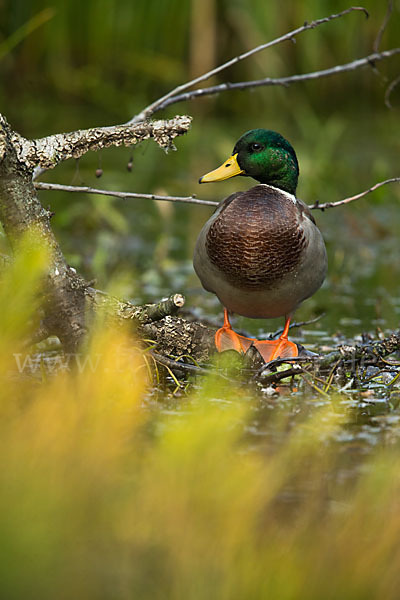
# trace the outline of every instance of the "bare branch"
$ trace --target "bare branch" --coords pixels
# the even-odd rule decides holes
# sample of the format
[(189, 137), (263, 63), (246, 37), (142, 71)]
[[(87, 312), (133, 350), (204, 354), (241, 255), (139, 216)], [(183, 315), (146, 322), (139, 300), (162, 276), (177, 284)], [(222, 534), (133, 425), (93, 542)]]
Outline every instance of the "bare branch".
[(237, 89), (241, 90), (246, 89), (265, 86), (275, 86), (279, 85), (287, 87), (291, 84), (305, 81), (318, 79), (351, 71), (367, 66), (374, 66), (374, 63), (393, 56), (400, 53), (400, 48), (396, 48), (378, 53), (373, 53), (365, 57), (341, 65), (337, 65), (327, 69), (302, 74), (279, 78), (271, 78), (269, 77), (258, 80), (246, 81), (232, 83), (228, 82), (187, 92), (170, 98), (164, 101), (162, 105), (158, 106), (157, 110), (165, 109), (166, 107), (175, 103), (190, 100), (204, 96), (217, 94), (225, 91)]
[[(305, 326), (316, 323), (317, 322), (325, 316), (325, 313), (321, 313), (321, 314), (309, 320), (297, 322), (294, 322), (289, 325), (289, 329), (302, 327)], [(280, 327), (274, 332), (269, 334), (268, 339), (272, 340), (276, 338), (283, 333), (284, 329), (284, 327)]]
[(295, 364), (294, 366), (282, 371), (272, 372), (267, 371), (264, 367), (260, 374), (257, 377), (261, 379), (264, 386), (275, 384), (282, 380), (292, 376), (298, 375), (307, 371), (300, 366)]
[[(156, 352), (152, 351), (151, 355), (158, 364), (169, 367), (173, 371), (187, 371), (193, 373), (202, 374), (204, 375), (213, 373), (212, 369), (207, 369), (194, 364), (186, 363), (178, 359), (174, 360)], [(217, 374), (221, 375), (220, 373)]]
[[(175, 102), (181, 101), (186, 94), (181, 94), (186, 90), (201, 82), (206, 80), (237, 63), (261, 51), (288, 40), (292, 40), (298, 35), (308, 30), (313, 29), (323, 24), (344, 16), (355, 11), (361, 11), (368, 17), (368, 11), (362, 7), (351, 7), (341, 12), (307, 23), (271, 41), (256, 47), (247, 52), (235, 57), (204, 74), (175, 88), (160, 98), (149, 105), (137, 115), (127, 122), (127, 125), (143, 121), (156, 112)], [(175, 100), (172, 99), (179, 98)]]
[(95, 311), (99, 311), (119, 322), (128, 321), (137, 321), (141, 326), (161, 320), (167, 316), (173, 316), (182, 308), (185, 302), (184, 296), (178, 293), (173, 294), (168, 298), (161, 300), (157, 303), (141, 305), (134, 305), (129, 302), (120, 299), (100, 290), (88, 286), (85, 292), (90, 305)]
[[(76, 186), (51, 183), (35, 182), (34, 185), (37, 190), (50, 191), (59, 191), (94, 194), (115, 197), (122, 199), (144, 199), (174, 202), (178, 202), (201, 205), (211, 206), (215, 207), (219, 205), (219, 202), (201, 199), (194, 196), (181, 197), (177, 196), (163, 196), (154, 194), (150, 194), (127, 192), (111, 191), (93, 188), (86, 186)], [(343, 205), (359, 199), (374, 191), (385, 184), (400, 182), (400, 177), (394, 177), (375, 184), (368, 189), (354, 196), (335, 202), (320, 203), (317, 200), (313, 205), (309, 205), (309, 209), (318, 209), (323, 210)]]
[(26, 168), (31, 169), (38, 166), (45, 169), (53, 168), (59, 163), (71, 158), (78, 158), (90, 151), (94, 151), (111, 146), (131, 146), (151, 137), (163, 148), (168, 149), (173, 148), (173, 139), (177, 136), (186, 133), (190, 127), (192, 118), (184, 115), (175, 117), (169, 120), (161, 120), (130, 125), (121, 125), (109, 127), (100, 127), (60, 134), (56, 134), (34, 140), (28, 140), (14, 132), (11, 137), (11, 141), (17, 153), (17, 158)]
[(392, 81), (387, 88), (385, 94), (385, 102), (386, 106), (390, 109), (392, 109), (392, 104), (391, 106), (390, 98), (391, 94), (395, 88), (399, 85), (400, 81), (400, 75)]
[(86, 186), (81, 186), (63, 185), (54, 183), (34, 182), (34, 185), (37, 190), (52, 191), (59, 191), (83, 193), (94, 194), (115, 197), (122, 199), (145, 199), (162, 201), (177, 202), (213, 206), (218, 206), (219, 202), (199, 199), (194, 196), (183, 197), (173, 196), (165, 196), (152, 194), (112, 191), (98, 189)]
[(141, 323), (147, 323), (157, 321), (169, 316), (174, 315), (182, 308), (185, 303), (185, 298), (182, 294), (176, 293), (165, 299), (159, 301), (158, 303), (145, 305), (141, 308), (141, 314), (139, 318)]
[(379, 51), (379, 47), (382, 39), (383, 34), (388, 24), (391, 14), (393, 10), (393, 0), (388, 0), (388, 3), (386, 12), (385, 17), (381, 26), (379, 30), (376, 38), (374, 42), (373, 47), (374, 52), (378, 52)]
[(380, 187), (387, 184), (391, 183), (400, 182), (400, 177), (394, 177), (381, 182), (377, 183), (368, 189), (362, 192), (351, 197), (346, 198), (342, 200), (334, 202), (329, 202), (321, 204), (318, 201), (312, 205), (309, 206), (310, 209), (318, 209), (323, 210), (334, 207), (340, 206), (352, 202), (361, 198), (374, 191)]

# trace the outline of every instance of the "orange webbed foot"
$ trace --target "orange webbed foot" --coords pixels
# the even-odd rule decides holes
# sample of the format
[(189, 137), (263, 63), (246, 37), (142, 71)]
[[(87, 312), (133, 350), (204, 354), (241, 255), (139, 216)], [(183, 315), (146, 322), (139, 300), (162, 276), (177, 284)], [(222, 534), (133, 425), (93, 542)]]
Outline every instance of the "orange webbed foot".
[(278, 358), (290, 358), (297, 357), (299, 353), (297, 345), (285, 338), (280, 338), (276, 340), (268, 340), (264, 341), (255, 340), (254, 344), (266, 363)]
[(219, 353), (228, 350), (234, 350), (240, 353), (245, 353), (249, 348), (253, 344), (263, 358), (265, 362), (269, 362), (277, 358), (290, 358), (297, 357), (299, 353), (297, 345), (286, 338), (289, 330), (290, 318), (286, 319), (284, 331), (278, 340), (259, 340), (245, 337), (236, 333), (231, 327), (227, 310), (224, 309), (224, 326), (218, 330), (215, 335), (215, 344)]
[(242, 336), (238, 334), (230, 327), (229, 328), (224, 326), (217, 331), (215, 335), (215, 345), (219, 353), (228, 350), (234, 350), (240, 353), (245, 353), (250, 346), (255, 340)]
[(237, 334), (232, 328), (229, 319), (228, 311), (224, 308), (224, 326), (218, 330), (215, 335), (215, 345), (218, 351), (221, 352), (232, 349), (240, 353), (245, 353), (252, 343), (253, 340)]

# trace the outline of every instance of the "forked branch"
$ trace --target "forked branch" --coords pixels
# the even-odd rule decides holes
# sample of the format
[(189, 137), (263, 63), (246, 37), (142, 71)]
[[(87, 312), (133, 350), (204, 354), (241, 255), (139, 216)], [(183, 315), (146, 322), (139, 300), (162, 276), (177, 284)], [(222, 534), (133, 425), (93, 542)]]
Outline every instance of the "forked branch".
[[(310, 29), (314, 29), (323, 24), (342, 17), (352, 12), (356, 11), (363, 12), (367, 18), (370, 13), (363, 7), (351, 7), (338, 13), (307, 23), (269, 42), (260, 45), (242, 54), (235, 57), (200, 76), (175, 88), (149, 105), (126, 124), (131, 124), (139, 122), (148, 118), (156, 112), (172, 104), (180, 101), (198, 97), (198, 90), (182, 94), (187, 90), (236, 64), (241, 61), (261, 51), (286, 41), (295, 41), (296, 36)], [(206, 90), (213, 90), (219, 85), (212, 88), (204, 88), (202, 96), (206, 94)], [(223, 87), (219, 91), (223, 91), (231, 87)], [(211, 91), (207, 93), (219, 93), (216, 91)], [(229, 86), (232, 84), (225, 84)]]
[(240, 90), (268, 86), (282, 86), (287, 87), (292, 84), (307, 81), (319, 79), (356, 70), (363, 67), (376, 65), (375, 63), (391, 57), (400, 53), (400, 48), (395, 48), (381, 52), (375, 52), (362, 58), (340, 65), (321, 70), (279, 78), (274, 78), (268, 77), (257, 80), (237, 82), (233, 83), (227, 82), (213, 86), (203, 88), (166, 98), (164, 102), (156, 108), (159, 110), (164, 109), (170, 105), (179, 102), (190, 100), (201, 97), (218, 94), (225, 91)]

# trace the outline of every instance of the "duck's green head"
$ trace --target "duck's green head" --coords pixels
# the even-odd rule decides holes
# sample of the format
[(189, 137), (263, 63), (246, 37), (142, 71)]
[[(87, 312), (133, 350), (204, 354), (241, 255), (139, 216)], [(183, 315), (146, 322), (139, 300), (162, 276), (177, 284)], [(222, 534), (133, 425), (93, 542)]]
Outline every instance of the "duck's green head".
[(285, 138), (275, 131), (262, 129), (255, 129), (245, 133), (237, 142), (231, 156), (218, 168), (200, 178), (199, 182), (204, 183), (224, 180), (237, 175), (250, 176), (262, 183), (271, 185), (295, 195), (299, 173), (298, 161), (294, 149)]

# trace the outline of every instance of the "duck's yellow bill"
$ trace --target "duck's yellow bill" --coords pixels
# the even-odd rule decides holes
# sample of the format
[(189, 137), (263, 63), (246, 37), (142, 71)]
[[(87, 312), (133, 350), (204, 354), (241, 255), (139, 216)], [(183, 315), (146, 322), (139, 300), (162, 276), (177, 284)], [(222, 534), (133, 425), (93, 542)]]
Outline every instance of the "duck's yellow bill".
[(214, 170), (206, 174), (199, 179), (199, 183), (204, 183), (220, 181), (242, 174), (245, 171), (241, 169), (237, 161), (237, 153), (228, 158), (221, 166)]

